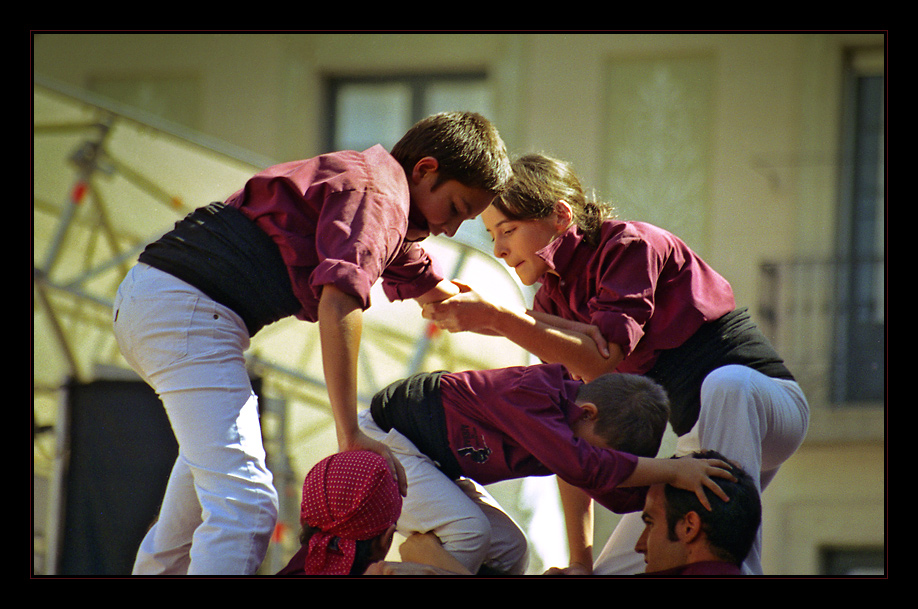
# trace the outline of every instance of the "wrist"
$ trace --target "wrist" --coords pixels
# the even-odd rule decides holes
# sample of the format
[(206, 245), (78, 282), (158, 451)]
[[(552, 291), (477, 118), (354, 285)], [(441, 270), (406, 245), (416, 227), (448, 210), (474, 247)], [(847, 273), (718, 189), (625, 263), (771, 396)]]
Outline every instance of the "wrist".
[(490, 330), (505, 337), (513, 335), (514, 328), (519, 328), (520, 324), (530, 325), (534, 325), (535, 320), (522, 308), (518, 309), (505, 307), (506, 306), (490, 304), (484, 318)]
[(357, 425), (345, 425), (337, 430), (337, 441), (338, 439), (339, 450), (348, 450), (359, 446), (363, 433)]
[(567, 568), (566, 573), (570, 575), (592, 575), (592, 560), (588, 563), (578, 561), (576, 562), (571, 562)]

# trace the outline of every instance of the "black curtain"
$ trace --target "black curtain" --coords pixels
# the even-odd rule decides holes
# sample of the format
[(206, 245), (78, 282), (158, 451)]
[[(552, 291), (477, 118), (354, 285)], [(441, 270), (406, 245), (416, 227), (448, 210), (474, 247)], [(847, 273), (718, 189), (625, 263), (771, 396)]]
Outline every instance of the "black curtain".
[(155, 392), (142, 381), (98, 381), (85, 384), (71, 383), (68, 389), (70, 446), (69, 467), (64, 483), (64, 500), (62, 541), (57, 572), (63, 575), (130, 575), (137, 549), (145, 533), (157, 515), (171, 469), (177, 455), (177, 444), (165, 413)]

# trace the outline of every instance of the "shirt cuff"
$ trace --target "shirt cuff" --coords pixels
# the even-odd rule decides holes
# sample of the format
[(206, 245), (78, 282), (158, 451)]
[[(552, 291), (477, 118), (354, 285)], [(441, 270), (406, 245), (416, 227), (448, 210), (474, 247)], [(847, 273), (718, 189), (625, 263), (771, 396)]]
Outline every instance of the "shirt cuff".
[(602, 334), (609, 343), (619, 345), (623, 351), (623, 355), (627, 356), (632, 352), (643, 335), (643, 329), (636, 321), (627, 315), (605, 312), (599, 317), (594, 319), (592, 323), (597, 326)]
[(338, 260), (334, 261), (324, 261), (313, 271), (310, 281), (311, 286), (316, 293), (320, 293), (322, 286), (332, 284), (340, 290), (357, 298), (360, 302), (363, 310), (369, 309), (370, 303), (370, 297), (372, 286), (375, 281), (360, 266), (344, 261)]

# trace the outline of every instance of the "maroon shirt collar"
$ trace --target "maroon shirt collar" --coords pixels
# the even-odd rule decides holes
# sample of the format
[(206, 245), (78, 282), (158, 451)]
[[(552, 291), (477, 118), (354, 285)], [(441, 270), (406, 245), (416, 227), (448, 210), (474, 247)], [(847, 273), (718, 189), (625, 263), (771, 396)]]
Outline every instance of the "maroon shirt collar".
[(574, 257), (576, 251), (583, 239), (583, 235), (577, 225), (572, 224), (569, 228), (545, 247), (538, 251), (536, 255), (543, 259), (550, 269), (541, 279), (544, 284), (545, 276), (553, 272), (563, 277)]
[(700, 576), (709, 575), (742, 575), (742, 571), (740, 567), (731, 563), (716, 561), (701, 561), (666, 570), (645, 573), (645, 575), (654, 576), (687, 575), (696, 575)]

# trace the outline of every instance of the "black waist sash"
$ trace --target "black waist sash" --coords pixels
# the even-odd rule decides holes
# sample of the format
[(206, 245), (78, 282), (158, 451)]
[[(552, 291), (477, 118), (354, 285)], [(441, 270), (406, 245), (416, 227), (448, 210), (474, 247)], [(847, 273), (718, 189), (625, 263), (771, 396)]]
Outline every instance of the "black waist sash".
[(419, 373), (406, 379), (393, 383), (376, 394), (371, 402), (371, 414), (378, 427), (387, 432), (394, 428), (407, 438), (425, 455), (432, 459), (443, 473), (452, 479), (457, 479), (462, 476), (462, 472), (449, 444), (444, 410), (441, 397), (440, 379), (445, 372)]
[(733, 311), (714, 321), (705, 324), (681, 346), (661, 352), (654, 367), (645, 374), (661, 384), (668, 392), (671, 404), (671, 424), (677, 436), (687, 434), (697, 421), (700, 409), (700, 394), (702, 382), (709, 373), (718, 368), (733, 364), (743, 365), (754, 369), (770, 377), (794, 380), (792, 375), (773, 347), (748, 315), (746, 308)]
[(176, 224), (174, 229), (146, 248), (139, 257), (139, 261), (168, 273), (190, 284), (220, 303), (230, 308), (243, 319), (251, 337), (266, 325), (298, 312), (302, 308), (293, 293), (290, 278), (278, 247), (270, 237), (237, 209), (220, 203), (214, 203), (195, 210)]

